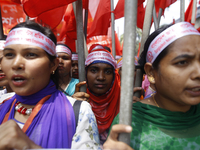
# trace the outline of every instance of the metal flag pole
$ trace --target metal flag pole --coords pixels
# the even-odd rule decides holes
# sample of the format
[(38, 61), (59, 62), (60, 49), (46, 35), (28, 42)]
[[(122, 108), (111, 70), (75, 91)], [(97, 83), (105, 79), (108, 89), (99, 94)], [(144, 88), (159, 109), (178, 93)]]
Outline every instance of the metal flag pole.
[(85, 10), (84, 23), (84, 31), (85, 39), (87, 39), (87, 31), (88, 17), (88, 6), (89, 0), (86, 0), (86, 6)]
[(0, 6), (0, 39), (3, 39), (4, 37), (3, 26), (2, 19), (1, 8), (1, 4)]
[(111, 25), (112, 39), (112, 54), (115, 59), (116, 54), (116, 50), (114, 49), (116, 49), (115, 46), (115, 24), (114, 11), (113, 13), (114, 9), (114, 1), (112, 0), (110, 0), (111, 6)]
[(155, 6), (154, 4), (153, 11), (153, 18), (155, 30), (158, 29), (159, 26), (158, 21), (156, 14), (156, 11)]
[[(132, 105), (133, 89), (134, 73), (134, 55), (136, 39), (136, 33), (137, 13), (137, 0), (125, 0), (125, 23), (124, 38), (123, 55), (122, 74), (121, 90), (120, 103), (119, 123), (122, 124), (130, 125), (131, 123), (131, 115)], [(130, 143), (130, 134), (128, 133), (121, 133), (119, 136), (119, 140), (128, 144)]]
[(196, 17), (196, 12), (197, 4), (197, 0), (193, 0), (193, 4), (192, 15), (191, 22), (194, 26), (195, 25)]
[[(151, 26), (152, 15), (153, 13), (154, 1), (156, 0), (148, 0), (147, 3), (146, 8), (144, 21), (143, 28), (141, 43), (140, 50), (140, 55), (141, 53), (142, 52), (144, 48), (144, 44), (149, 35)], [(143, 78), (143, 75), (141, 69), (137, 69), (136, 72), (135, 87), (141, 87)], [(140, 97), (140, 92), (136, 92), (135, 91), (134, 96)]]
[[(77, 47), (76, 47), (78, 50), (78, 61), (79, 77), (79, 81), (82, 82), (80, 81), (85, 81), (85, 60), (84, 45), (84, 41), (83, 24), (82, 5), (82, 0), (77, 0), (76, 7), (76, 16), (77, 32)], [(86, 87), (85, 85), (80, 87), (80, 92), (86, 92)]]
[(186, 21), (185, 20), (185, 0), (180, 0), (180, 22)]
[(158, 20), (158, 24), (160, 24), (160, 20), (162, 15), (163, 9), (161, 8), (159, 8)]
[(29, 19), (29, 16), (27, 14), (26, 16), (26, 21), (30, 20)]

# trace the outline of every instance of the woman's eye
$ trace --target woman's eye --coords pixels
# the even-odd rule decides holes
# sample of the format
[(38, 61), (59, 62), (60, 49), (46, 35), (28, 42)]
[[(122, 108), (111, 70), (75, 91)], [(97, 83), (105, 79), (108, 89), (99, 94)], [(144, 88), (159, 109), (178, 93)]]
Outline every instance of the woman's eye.
[(12, 53), (6, 53), (5, 52), (4, 57), (9, 58), (11, 58), (15, 55)]
[(112, 72), (112, 70), (108, 69), (110, 70), (106, 70), (105, 73), (107, 74), (111, 74)]
[(184, 65), (188, 64), (188, 61), (182, 60), (184, 61), (180, 61), (175, 64), (179, 65)]
[(93, 73), (96, 73), (98, 71), (95, 69), (91, 69), (89, 70)]
[(68, 57), (64, 57), (63, 60), (70, 60), (70, 58)]
[(29, 53), (25, 56), (28, 57), (32, 57), (30, 58), (35, 57), (38, 55), (34, 53)]

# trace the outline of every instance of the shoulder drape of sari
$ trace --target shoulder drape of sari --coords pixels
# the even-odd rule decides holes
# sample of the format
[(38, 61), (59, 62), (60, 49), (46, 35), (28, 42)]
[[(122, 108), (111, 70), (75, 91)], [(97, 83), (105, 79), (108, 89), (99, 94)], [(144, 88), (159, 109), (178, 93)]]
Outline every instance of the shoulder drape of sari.
[(79, 83), (79, 79), (71, 78), (71, 80), (68, 86), (65, 91), (68, 95), (68, 96), (72, 96), (74, 94), (75, 90), (76, 84)]
[[(160, 108), (138, 102), (133, 105), (132, 116), (132, 126), (133, 130), (131, 134), (131, 143), (130, 145), (133, 149), (138, 150), (161, 149), (166, 149), (171, 150), (178, 149), (182, 150), (183, 149), (200, 149), (200, 105), (192, 106), (190, 110), (186, 113), (180, 112), (173, 112)], [(112, 125), (119, 123), (119, 115), (117, 115), (113, 121)]]
[[(73, 110), (72, 106), (69, 101), (66, 97), (61, 91), (57, 90), (53, 81), (49, 81), (51, 82), (42, 90), (32, 95), (28, 96), (23, 96), (15, 95), (10, 99), (1, 105), (0, 106), (0, 125), (4, 121), (11, 120), (9, 119), (14, 119), (14, 115), (15, 111), (14, 104), (18, 101), (23, 102), (21, 103), (32, 105), (36, 105), (28, 119), (24, 125), (23, 130), (29, 138), (33, 141), (38, 145), (42, 146), (44, 148), (71, 148), (72, 138), (75, 132), (75, 119)], [(8, 116), (7, 120), (4, 116)]]

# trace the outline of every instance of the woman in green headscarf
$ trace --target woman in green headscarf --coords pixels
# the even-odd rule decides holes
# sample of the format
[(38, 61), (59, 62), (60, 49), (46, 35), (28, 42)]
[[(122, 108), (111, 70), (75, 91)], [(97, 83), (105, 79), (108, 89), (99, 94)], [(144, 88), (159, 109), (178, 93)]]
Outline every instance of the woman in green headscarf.
[[(132, 115), (132, 127), (123, 125), (113, 125), (119, 123), (119, 115), (114, 119), (112, 128), (109, 136), (104, 146), (105, 149), (122, 149), (133, 150), (131, 149), (140, 150), (157, 150), (155, 149), (179, 150), (188, 149), (186, 150), (200, 149), (200, 80), (200, 34), (190, 23), (184, 22), (183, 22), (161, 28), (157, 30), (149, 36), (145, 44), (144, 49), (139, 61), (140, 65), (143, 65), (149, 81), (155, 86), (156, 93), (140, 102), (133, 104)], [(121, 132), (131, 132), (131, 138), (130, 145), (117, 141), (118, 133)]]

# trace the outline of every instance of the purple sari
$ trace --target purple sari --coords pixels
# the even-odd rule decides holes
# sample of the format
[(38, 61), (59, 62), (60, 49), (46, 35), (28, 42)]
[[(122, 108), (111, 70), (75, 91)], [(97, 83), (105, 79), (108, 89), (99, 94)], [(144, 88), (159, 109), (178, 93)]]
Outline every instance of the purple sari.
[[(32, 121), (26, 132), (25, 132), (28, 137), (38, 145), (42, 146), (44, 148), (71, 148), (71, 144), (73, 136), (75, 133), (75, 118), (73, 108), (71, 104), (67, 98), (61, 91), (57, 90), (55, 84), (51, 80), (48, 85), (45, 88), (38, 92), (32, 95), (28, 96), (20, 96), (16, 94), (10, 99), (1, 105), (0, 106), (0, 125), (3, 121), (5, 116), (9, 111), (11, 106), (14, 100), (17, 99), (15, 103), (18, 101), (23, 102), (21, 103), (32, 105), (36, 105), (40, 100), (48, 95), (51, 95), (49, 99), (44, 102), (41, 108), (36, 115)], [(13, 119), (14, 119), (14, 115), (15, 111), (14, 106), (11, 110), (8, 120)]]

